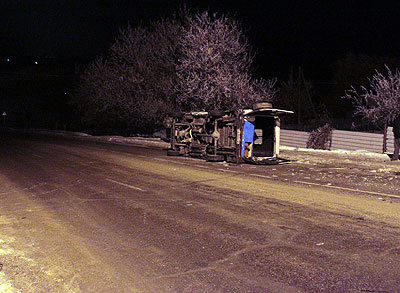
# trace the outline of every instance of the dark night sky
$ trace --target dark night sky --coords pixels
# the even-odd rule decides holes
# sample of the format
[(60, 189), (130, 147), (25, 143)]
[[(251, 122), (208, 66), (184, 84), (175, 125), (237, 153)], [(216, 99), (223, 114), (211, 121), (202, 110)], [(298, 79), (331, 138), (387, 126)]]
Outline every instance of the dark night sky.
[(89, 60), (105, 52), (117, 34), (120, 27), (125, 27), (129, 21), (132, 25), (177, 12), (184, 2), (189, 8), (229, 13), (241, 21), (246, 29), (250, 41), (257, 53), (256, 62), (259, 72), (269, 75), (286, 75), (291, 67), (301, 66), (312, 75), (317, 77), (326, 72), (333, 61), (349, 52), (383, 56), (400, 56), (399, 26), (400, 16), (400, 4), (394, 4), (390, 1), (383, 1), (375, 6), (349, 1), (219, 1), (143, 0), (137, 1), (119, 0), (101, 1), (51, 0), (47, 1), (31, 0), (0, 0), (0, 35), (1, 41), (0, 58), (18, 58), (23, 56), (61, 58), (73, 61), (77, 58)]

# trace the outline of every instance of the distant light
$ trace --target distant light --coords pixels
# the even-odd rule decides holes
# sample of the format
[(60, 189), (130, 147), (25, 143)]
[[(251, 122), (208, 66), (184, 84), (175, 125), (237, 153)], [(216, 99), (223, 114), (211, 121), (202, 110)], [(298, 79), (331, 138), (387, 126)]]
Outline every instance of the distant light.
[(8, 62), (12, 61), (8, 58), (5, 60)]
[(34, 62), (37, 66), (38, 62), (37, 61)]
[(67, 95), (67, 92), (63, 93), (66, 95)]

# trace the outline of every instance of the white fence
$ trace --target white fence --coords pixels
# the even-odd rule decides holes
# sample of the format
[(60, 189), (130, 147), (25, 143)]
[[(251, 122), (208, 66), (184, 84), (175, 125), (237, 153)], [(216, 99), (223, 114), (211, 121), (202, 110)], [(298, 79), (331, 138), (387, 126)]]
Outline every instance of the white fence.
[[(337, 130), (333, 130), (332, 135), (332, 142), (331, 149), (356, 150), (364, 150), (378, 153), (382, 153), (383, 134), (359, 132)], [(306, 148), (306, 144), (308, 139), (309, 133), (300, 131), (281, 129), (281, 145), (293, 147)], [(393, 153), (393, 148), (394, 141), (392, 129), (390, 126), (387, 133), (387, 153)]]

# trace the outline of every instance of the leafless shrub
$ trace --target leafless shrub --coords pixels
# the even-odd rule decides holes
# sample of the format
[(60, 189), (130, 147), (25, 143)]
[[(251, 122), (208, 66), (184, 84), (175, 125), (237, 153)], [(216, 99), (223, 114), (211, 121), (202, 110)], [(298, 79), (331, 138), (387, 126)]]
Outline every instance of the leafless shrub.
[(332, 128), (328, 123), (310, 132), (307, 142), (306, 146), (309, 148), (317, 149), (330, 150), (330, 149), (332, 142)]

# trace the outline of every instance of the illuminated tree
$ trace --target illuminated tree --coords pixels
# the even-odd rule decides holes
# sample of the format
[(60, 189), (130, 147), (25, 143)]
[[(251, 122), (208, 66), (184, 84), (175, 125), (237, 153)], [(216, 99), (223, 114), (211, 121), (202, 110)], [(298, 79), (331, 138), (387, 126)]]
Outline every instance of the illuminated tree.
[(115, 129), (129, 129), (149, 133), (161, 126), (164, 116), (186, 110), (236, 109), (260, 100), (273, 99), (275, 80), (266, 81), (253, 78), (251, 71), (252, 57), (250, 47), (237, 22), (225, 16), (209, 16), (207, 12), (193, 15), (184, 10), (180, 15), (154, 22), (148, 25), (135, 28), (129, 26), (122, 31), (112, 46), (109, 54), (104, 60), (100, 59), (94, 62), (83, 72), (77, 94), (76, 103), (81, 112), (85, 124), (93, 127), (102, 125)]
[(215, 14), (211, 15), (207, 12), (194, 15), (186, 14), (184, 20), (183, 31), (179, 39), (179, 59), (177, 67), (177, 101), (184, 110), (191, 110), (202, 109), (206, 110), (219, 109), (233, 109), (245, 106), (260, 100), (271, 100), (276, 92), (273, 88), (275, 80), (266, 81), (254, 79), (251, 73), (251, 67), (253, 59), (250, 46), (238, 22), (224, 15), (219, 16)]
[(387, 67), (387, 75), (385, 76), (377, 71), (370, 81), (370, 88), (362, 87), (360, 93), (353, 87), (348, 91), (344, 97), (351, 100), (355, 108), (355, 114), (359, 115), (375, 124), (375, 125), (383, 127), (384, 131), (384, 137), (383, 152), (386, 152), (386, 142), (387, 126), (394, 120), (396, 116), (400, 114), (400, 73), (397, 69), (394, 73)]

